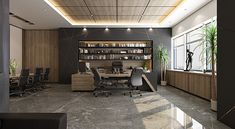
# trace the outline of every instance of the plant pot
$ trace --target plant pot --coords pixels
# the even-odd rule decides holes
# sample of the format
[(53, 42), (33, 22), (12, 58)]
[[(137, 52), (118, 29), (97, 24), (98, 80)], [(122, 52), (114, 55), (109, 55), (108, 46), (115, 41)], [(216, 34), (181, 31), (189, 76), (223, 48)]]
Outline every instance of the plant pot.
[(161, 85), (164, 86), (168, 85), (167, 84), (167, 81), (161, 81)]
[(217, 101), (216, 100), (212, 100), (211, 98), (211, 110), (216, 111), (217, 111)]

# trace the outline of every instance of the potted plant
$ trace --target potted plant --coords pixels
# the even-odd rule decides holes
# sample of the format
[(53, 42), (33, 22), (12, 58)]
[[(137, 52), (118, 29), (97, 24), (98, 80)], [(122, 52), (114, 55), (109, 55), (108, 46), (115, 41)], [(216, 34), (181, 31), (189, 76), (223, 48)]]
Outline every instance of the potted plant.
[[(205, 59), (207, 60), (207, 62), (211, 63), (211, 70), (212, 74), (211, 81), (211, 109), (215, 111), (217, 111), (217, 85), (216, 68), (217, 50), (217, 26), (214, 24), (207, 26), (202, 29), (203, 31), (201, 35), (202, 41), (199, 46), (203, 46), (203, 50), (202, 50), (200, 58), (204, 62)], [(207, 58), (204, 58), (203, 57), (202, 55), (206, 55), (204, 54), (207, 53)], [(195, 50), (197, 48), (196, 46)]]
[(160, 65), (161, 79), (161, 85), (165, 86), (166, 84), (167, 86), (166, 75), (166, 71), (169, 58), (168, 53), (167, 47), (166, 49), (162, 44), (160, 47), (159, 45), (157, 52), (157, 56), (160, 61)]
[(13, 76), (17, 75), (16, 74), (16, 72), (17, 64), (15, 59), (10, 59), (10, 67), (9, 65), (10, 70), (10, 74)]

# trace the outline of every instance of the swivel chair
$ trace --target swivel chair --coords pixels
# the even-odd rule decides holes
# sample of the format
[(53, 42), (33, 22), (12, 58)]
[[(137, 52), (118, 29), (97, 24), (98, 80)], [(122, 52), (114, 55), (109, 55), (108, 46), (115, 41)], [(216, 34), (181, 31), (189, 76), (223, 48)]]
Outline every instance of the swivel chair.
[(131, 76), (129, 82), (130, 91), (129, 92), (130, 97), (131, 97), (135, 94), (140, 94), (138, 95), (142, 96), (141, 91), (140, 92), (139, 87), (143, 85), (142, 76), (143, 72), (143, 68), (141, 67), (136, 67), (138, 68), (134, 68), (132, 71)]
[(111, 96), (111, 92), (107, 90), (106, 91), (106, 86), (111, 86), (112, 84), (113, 83), (107, 80), (108, 79), (101, 78), (100, 74), (98, 73), (97, 69), (93, 68), (91, 68), (92, 72), (94, 75), (95, 89), (93, 93), (93, 94), (96, 98), (99, 94), (102, 94), (106, 96), (107, 98), (110, 94)]

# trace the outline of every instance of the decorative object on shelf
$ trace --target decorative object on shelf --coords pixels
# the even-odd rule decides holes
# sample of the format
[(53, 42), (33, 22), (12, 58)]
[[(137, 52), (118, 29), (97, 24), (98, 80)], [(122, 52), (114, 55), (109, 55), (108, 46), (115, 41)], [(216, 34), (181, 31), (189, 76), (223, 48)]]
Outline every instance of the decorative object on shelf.
[(186, 62), (186, 69), (183, 71), (190, 71), (192, 68), (192, 60), (193, 62), (192, 57), (194, 53), (192, 52), (188, 49), (186, 51), (187, 55)]
[(17, 63), (15, 59), (10, 59), (10, 65), (9, 66), (10, 70), (10, 74), (13, 76), (17, 75), (16, 74), (16, 69), (18, 64)]
[(168, 53), (167, 47), (166, 49), (163, 45), (162, 45), (158, 47), (157, 56), (158, 57), (160, 61), (160, 65), (161, 79), (161, 85), (165, 86), (166, 84), (167, 86), (166, 77), (166, 71), (169, 58)]
[[(203, 46), (203, 49), (201, 55), (205, 55), (203, 54), (208, 53), (207, 59), (206, 60), (211, 63), (212, 69), (211, 89), (211, 108), (213, 111), (217, 111), (217, 83), (216, 70), (217, 52), (217, 25), (215, 24), (213, 24), (206, 27), (206, 26), (203, 27), (201, 37), (203, 39), (202, 41), (194, 50), (198, 48), (199, 46)], [(202, 61), (204, 62), (205, 58), (204, 60), (203, 56), (200, 56), (201, 60)]]

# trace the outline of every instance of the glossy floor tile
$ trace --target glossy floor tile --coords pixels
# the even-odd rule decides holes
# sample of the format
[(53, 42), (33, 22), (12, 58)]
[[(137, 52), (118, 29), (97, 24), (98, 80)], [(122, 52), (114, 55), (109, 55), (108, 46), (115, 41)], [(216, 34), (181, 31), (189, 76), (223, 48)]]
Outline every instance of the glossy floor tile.
[(201, 124), (196, 120), (184, 113), (184, 112), (169, 101), (157, 93), (149, 92), (143, 93), (143, 97), (136, 96), (131, 98), (128, 96), (123, 96), (122, 91), (118, 91), (114, 92), (112, 96), (108, 97), (100, 96), (96, 98), (89, 92), (71, 92), (69, 85), (56, 85), (51, 85), (51, 88), (45, 90), (29, 96), (21, 98), (11, 98), (10, 107), (10, 112), (63, 112), (67, 113), (68, 117), (68, 129), (199, 129), (210, 128), (210, 126), (206, 127)]

